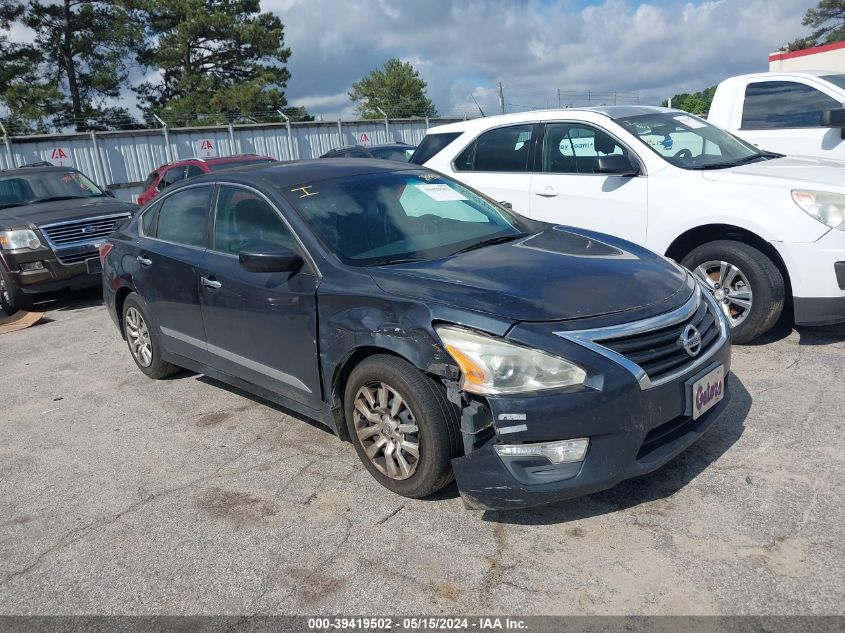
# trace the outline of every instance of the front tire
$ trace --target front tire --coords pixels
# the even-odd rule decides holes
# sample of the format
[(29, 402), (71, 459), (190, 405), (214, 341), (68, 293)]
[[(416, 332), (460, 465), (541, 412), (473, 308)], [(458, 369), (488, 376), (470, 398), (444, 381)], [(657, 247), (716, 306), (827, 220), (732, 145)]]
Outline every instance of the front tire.
[(7, 316), (11, 316), (21, 310), (32, 310), (32, 302), (22, 298), (19, 289), (14, 283), (6, 272), (0, 266), (0, 308)]
[(747, 343), (762, 335), (774, 326), (782, 314), (785, 300), (785, 284), (783, 276), (777, 266), (765, 253), (746, 243), (730, 240), (720, 240), (701, 245), (690, 252), (681, 262), (706, 284), (724, 312), (731, 326), (732, 339), (737, 344)]
[(348, 433), (361, 461), (374, 478), (391, 491), (410, 498), (426, 497), (450, 483), (454, 479), (450, 461), (460, 453), (460, 425), (456, 407), (447, 401), (443, 387), (404, 360), (386, 355), (377, 355), (366, 359), (353, 369), (346, 384), (344, 399), (344, 409)]
[(132, 357), (139, 369), (150, 378), (159, 379), (165, 378), (179, 371), (179, 367), (162, 360), (160, 339), (157, 330), (149, 319), (147, 306), (138, 294), (133, 292), (126, 297), (123, 308), (122, 323), (125, 337)]

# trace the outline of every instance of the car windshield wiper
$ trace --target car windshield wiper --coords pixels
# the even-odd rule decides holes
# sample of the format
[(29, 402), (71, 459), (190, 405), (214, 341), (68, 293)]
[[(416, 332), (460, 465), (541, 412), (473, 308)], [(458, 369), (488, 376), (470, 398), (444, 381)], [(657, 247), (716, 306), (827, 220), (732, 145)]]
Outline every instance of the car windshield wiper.
[(8, 203), (0, 204), (0, 209), (3, 209), (15, 207), (22, 206), (27, 203), (18, 202), (16, 203)]
[(486, 239), (463, 248), (452, 254), (454, 255), (467, 252), (488, 246), (499, 244), (515, 240), (526, 236), (526, 233), (518, 233), (516, 234), (493, 237)]
[(378, 266), (399, 264), (419, 262), (424, 260), (420, 258), (397, 258), (393, 259), (388, 259), (375, 262), (364, 265), (367, 267), (373, 267)]
[(752, 162), (760, 159), (767, 160), (771, 158), (780, 157), (780, 155), (775, 155), (771, 156), (767, 153), (761, 153), (748, 156), (737, 160), (711, 164), (698, 167), (698, 168), (703, 170), (729, 168)]
[(79, 199), (85, 198), (89, 196), (69, 196), (57, 196), (47, 197), (35, 199), (30, 202), (33, 204), (47, 202), (66, 200)]

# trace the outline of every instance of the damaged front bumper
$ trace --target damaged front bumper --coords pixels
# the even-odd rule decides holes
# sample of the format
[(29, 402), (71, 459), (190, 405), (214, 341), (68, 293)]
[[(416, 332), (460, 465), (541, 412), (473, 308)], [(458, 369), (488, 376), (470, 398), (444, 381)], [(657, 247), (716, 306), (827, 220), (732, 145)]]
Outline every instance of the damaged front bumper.
[[(570, 358), (577, 354), (579, 364), (589, 368), (594, 379), (592, 387), (519, 396), (489, 397), (483, 402), (475, 401), (465, 408), (462, 423), (466, 455), (452, 461), (458, 487), (468, 508), (498, 510), (524, 508), (582, 496), (610, 488), (624, 480), (654, 471), (693, 444), (716, 421), (730, 400), (727, 376), (730, 368), (730, 344), (725, 340), (707, 359), (705, 364), (660, 385), (644, 388), (632, 374), (618, 364), (587, 350), (559, 350)], [(590, 441), (582, 460), (554, 463), (544, 457), (525, 455), (499, 455), (495, 446), (504, 444), (522, 446), (583, 438)], [(721, 401), (695, 420), (691, 413), (691, 385), (719, 365), (725, 372), (724, 393)]]

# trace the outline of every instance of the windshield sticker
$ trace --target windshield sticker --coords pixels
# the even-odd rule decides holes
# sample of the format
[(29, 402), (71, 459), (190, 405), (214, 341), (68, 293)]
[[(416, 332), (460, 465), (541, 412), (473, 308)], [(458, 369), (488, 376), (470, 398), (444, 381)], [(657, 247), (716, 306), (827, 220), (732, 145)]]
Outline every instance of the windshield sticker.
[(674, 120), (692, 129), (697, 129), (706, 127), (706, 124), (691, 117), (686, 115), (674, 116)]
[(422, 185), (413, 185), (419, 190), (435, 201), (464, 201), (468, 199), (459, 192), (445, 184), (426, 184)]
[(425, 180), (428, 182), (430, 182), (439, 178), (439, 175), (434, 173), (424, 173), (419, 175), (420, 178)]
[(301, 192), (302, 196), (301, 194), (298, 198), (302, 198), (318, 194), (320, 192), (315, 192), (309, 191), (312, 187), (311, 185), (308, 185), (289, 190), (292, 192)]

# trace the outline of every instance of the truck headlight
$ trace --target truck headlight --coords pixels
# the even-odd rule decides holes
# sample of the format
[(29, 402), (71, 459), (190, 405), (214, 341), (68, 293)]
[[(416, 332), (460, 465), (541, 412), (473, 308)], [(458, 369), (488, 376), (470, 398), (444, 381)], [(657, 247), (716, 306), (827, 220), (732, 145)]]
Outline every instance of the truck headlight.
[(4, 231), (0, 232), (0, 247), (6, 250), (10, 250), (27, 248), (35, 250), (41, 247), (41, 243), (34, 231), (27, 229), (21, 230)]
[(443, 325), (435, 328), (449, 353), (461, 369), (463, 376), (462, 389), (469, 392), (488, 395), (522, 393), (583, 384), (586, 378), (586, 372), (576, 364), (546, 352), (513, 344), (498, 338), (477, 333), (458, 327)]
[(795, 190), (791, 192), (793, 200), (801, 209), (820, 222), (830, 227), (845, 231), (845, 195), (828, 192)]

